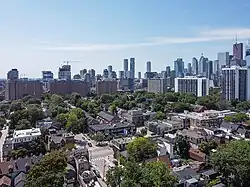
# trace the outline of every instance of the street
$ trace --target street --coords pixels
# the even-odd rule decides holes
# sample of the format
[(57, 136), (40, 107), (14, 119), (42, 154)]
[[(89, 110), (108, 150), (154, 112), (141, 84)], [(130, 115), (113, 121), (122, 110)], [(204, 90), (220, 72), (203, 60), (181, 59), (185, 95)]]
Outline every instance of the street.
[[(75, 134), (75, 140), (81, 141), (86, 141), (92, 144), (92, 147), (87, 146), (88, 148), (89, 153), (89, 157), (90, 161), (95, 169), (99, 171), (101, 178), (105, 179), (105, 176), (109, 168), (115, 166), (113, 162), (114, 161), (113, 152), (112, 148), (111, 148), (108, 146), (101, 147), (97, 146), (96, 147), (96, 142), (92, 140), (88, 140), (88, 139), (85, 135), (81, 134), (77, 134), (76, 136)], [(81, 147), (81, 145), (77, 145), (77, 147)], [(84, 140), (83, 139), (84, 137)]]
[(7, 125), (5, 130), (4, 128), (1, 132), (2, 132), (2, 135), (0, 139), (0, 159), (1, 163), (3, 160), (2, 156), (3, 158), (3, 155), (2, 150), (4, 142), (8, 134), (8, 130), (9, 128)]

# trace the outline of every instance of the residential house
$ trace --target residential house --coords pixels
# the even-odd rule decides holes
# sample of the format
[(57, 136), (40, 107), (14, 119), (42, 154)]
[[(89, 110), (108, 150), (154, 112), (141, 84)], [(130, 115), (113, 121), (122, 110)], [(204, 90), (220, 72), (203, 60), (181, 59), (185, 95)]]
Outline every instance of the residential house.
[(136, 125), (137, 126), (143, 126), (144, 124), (144, 118), (142, 109), (136, 109), (132, 110), (128, 110), (128, 112), (126, 113), (122, 113), (122, 117), (127, 120), (127, 121)]
[(204, 106), (200, 105), (194, 105), (193, 107), (193, 111), (199, 113), (201, 113), (205, 111), (206, 110), (208, 109)]
[(6, 176), (2, 176), (0, 179), (0, 187), (11, 187), (11, 178)]
[(21, 171), (22, 172), (20, 172), (15, 176), (14, 181), (14, 187), (24, 187), (24, 185), (26, 181), (26, 173)]
[(205, 141), (207, 141), (206, 136), (203, 135), (202, 132), (195, 130), (189, 130), (185, 129), (181, 131), (177, 131), (177, 136), (182, 136), (186, 138), (187, 138), (187, 139), (192, 147), (197, 148), (198, 148), (198, 145)]
[[(122, 137), (124, 138), (119, 138), (111, 140), (111, 145), (113, 149), (114, 155), (114, 157), (118, 159), (121, 155), (121, 152), (126, 151), (126, 147), (128, 144), (128, 143), (132, 142), (133, 138), (131, 137)], [(126, 153), (123, 153), (124, 155), (123, 155), (126, 159)]]
[(157, 112), (149, 111), (147, 111), (143, 113), (143, 117), (144, 121), (150, 121), (155, 119), (156, 117)]
[(39, 128), (33, 128), (31, 129), (19, 130), (15, 130), (13, 134), (12, 143), (12, 149), (15, 149), (23, 145), (24, 144), (31, 142), (41, 137), (41, 132)]
[(212, 169), (208, 169), (210, 170), (206, 170), (201, 173), (201, 177), (208, 181), (216, 179), (218, 177), (218, 173), (214, 170)]
[(177, 187), (194, 187), (199, 185), (202, 186), (203, 181), (199, 181), (200, 176), (199, 175), (196, 171), (189, 166), (184, 166), (178, 167), (173, 168), (173, 173), (179, 180), (179, 185), (178, 183)]
[(65, 178), (65, 182), (64, 186), (67, 187), (74, 187), (76, 186), (77, 178), (77, 173), (75, 169), (72, 165), (68, 163), (66, 169), (66, 174), (64, 178)]
[(46, 119), (41, 120), (36, 123), (36, 128), (45, 129), (50, 129), (61, 130), (61, 124), (59, 122), (55, 122), (51, 119), (50, 118), (46, 118)]
[(190, 126), (197, 127), (209, 126), (210, 127), (220, 127), (220, 126), (223, 121), (225, 116), (227, 116), (235, 114), (235, 112), (231, 112), (230, 110), (219, 111), (215, 110), (205, 110), (205, 111), (200, 113), (196, 112), (190, 112), (186, 111), (183, 113), (177, 115), (185, 118), (188, 119)]
[(201, 162), (206, 162), (206, 154), (197, 149), (195, 149), (191, 147), (189, 150), (189, 154), (190, 158), (192, 158), (194, 160)]
[(102, 122), (100, 123), (106, 123), (117, 122), (121, 120), (117, 115), (112, 115), (111, 113), (103, 111), (102, 111), (97, 114), (97, 118)]
[(146, 127), (148, 127), (149, 131), (150, 131), (154, 133), (159, 135), (163, 135), (167, 133), (174, 132), (178, 130), (180, 130), (184, 128), (184, 125), (182, 121), (166, 120), (159, 120), (155, 121), (149, 121), (145, 123)]
[(159, 156), (164, 155), (168, 155), (171, 159), (175, 158), (174, 148), (175, 144), (169, 140), (165, 138), (159, 137), (154, 141), (157, 143), (157, 152)]
[(123, 121), (114, 123), (107, 124), (107, 123), (95, 125), (89, 126), (89, 131), (93, 133), (95, 133), (99, 132), (103, 133), (107, 136), (127, 135), (134, 135), (136, 132), (136, 126), (133, 124)]
[(75, 143), (74, 134), (72, 133), (68, 133), (64, 131), (62, 133), (58, 132), (57, 134), (51, 133), (53, 134), (48, 135), (48, 139), (47, 148), (49, 151), (55, 149), (59, 149), (69, 143), (73, 144)]
[(35, 165), (37, 163), (43, 158), (43, 155), (41, 154), (38, 156), (34, 156), (30, 157), (26, 156), (25, 158), (19, 158), (15, 160), (6, 161), (0, 162), (0, 176), (6, 174), (10, 173), (10, 169), (13, 170), (11, 171), (16, 173), (20, 172), (24, 172), (27, 173), (29, 169)]
[(48, 142), (47, 147), (48, 151), (59, 149), (65, 145), (66, 143), (64, 137), (60, 136), (49, 136), (48, 138)]

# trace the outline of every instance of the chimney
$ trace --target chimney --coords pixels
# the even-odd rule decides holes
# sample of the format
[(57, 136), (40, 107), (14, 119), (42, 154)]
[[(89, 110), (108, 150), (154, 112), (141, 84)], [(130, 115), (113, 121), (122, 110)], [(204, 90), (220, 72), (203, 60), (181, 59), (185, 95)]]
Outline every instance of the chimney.
[(9, 165), (8, 168), (9, 173), (13, 173), (14, 169), (13, 171), (13, 166), (11, 165)]
[(25, 165), (25, 171), (27, 174), (30, 169), (30, 164), (29, 166), (28, 161)]

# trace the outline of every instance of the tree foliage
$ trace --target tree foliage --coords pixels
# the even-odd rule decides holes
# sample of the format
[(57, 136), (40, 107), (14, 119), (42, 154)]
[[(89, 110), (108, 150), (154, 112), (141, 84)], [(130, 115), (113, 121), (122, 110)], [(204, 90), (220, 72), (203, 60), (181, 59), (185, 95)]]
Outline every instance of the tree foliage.
[(244, 122), (248, 120), (249, 120), (249, 116), (247, 114), (243, 113), (236, 113), (236, 114), (228, 116), (225, 116), (224, 120), (229, 122), (238, 123)]
[(25, 184), (25, 187), (48, 187), (63, 186), (66, 166), (67, 166), (66, 157), (62, 151), (53, 151), (44, 156), (44, 158), (37, 164), (31, 169), (27, 176), (27, 180)]
[(99, 132), (97, 132), (97, 133), (92, 136), (94, 137), (92, 137), (95, 141), (100, 142), (104, 141), (105, 137), (105, 135), (103, 133)]
[(240, 140), (236, 141), (232, 141), (227, 144), (220, 147), (219, 148), (216, 153), (213, 153), (211, 158), (211, 162), (213, 166), (213, 168), (222, 174), (222, 175), (226, 180), (229, 184), (231, 180), (232, 181), (232, 185), (236, 187), (245, 187), (250, 186), (250, 166), (249, 168), (250, 162), (250, 142), (248, 141), (243, 140)]
[(181, 136), (177, 136), (175, 139), (175, 150), (176, 154), (180, 156), (182, 158), (188, 158), (189, 154), (190, 145), (186, 138)]
[(153, 141), (148, 138), (143, 137), (139, 137), (135, 139), (127, 145), (127, 151), (130, 159), (134, 159), (137, 162), (142, 162), (150, 158), (152, 158), (156, 156), (157, 154), (157, 145)]
[(75, 109), (71, 109), (71, 111), (67, 113), (62, 113), (56, 116), (56, 120), (64, 126), (68, 132), (78, 133), (87, 132), (88, 128), (87, 125), (87, 121), (85, 117), (85, 115), (82, 109), (78, 108), (73, 108)]
[(218, 146), (217, 142), (216, 142), (213, 140), (206, 142), (202, 142), (199, 146), (199, 150), (208, 155), (210, 154), (211, 150), (216, 149)]
[(172, 187), (176, 185), (178, 181), (176, 177), (175, 177), (171, 174), (169, 169), (165, 163), (161, 162), (153, 162), (141, 164), (131, 161), (127, 161), (124, 165), (124, 167), (118, 166), (115, 167), (109, 170), (106, 176), (106, 181), (109, 187), (125, 187), (129, 186), (138, 187), (144, 186), (142, 187)]

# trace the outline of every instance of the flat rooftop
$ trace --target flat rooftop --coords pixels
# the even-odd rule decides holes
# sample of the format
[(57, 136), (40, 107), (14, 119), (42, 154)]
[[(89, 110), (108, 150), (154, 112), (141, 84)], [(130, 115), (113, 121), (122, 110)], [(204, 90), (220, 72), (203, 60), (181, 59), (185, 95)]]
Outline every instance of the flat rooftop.
[(205, 111), (200, 113), (196, 112), (190, 112), (178, 114), (178, 116), (191, 118), (192, 119), (204, 120), (216, 118), (223, 118), (228, 115), (232, 115), (236, 113), (229, 110), (218, 111), (216, 110), (205, 110)]
[(31, 129), (19, 130), (15, 130), (13, 136), (13, 138), (20, 138), (34, 136), (40, 136), (41, 134), (41, 132), (39, 128), (33, 128)]

